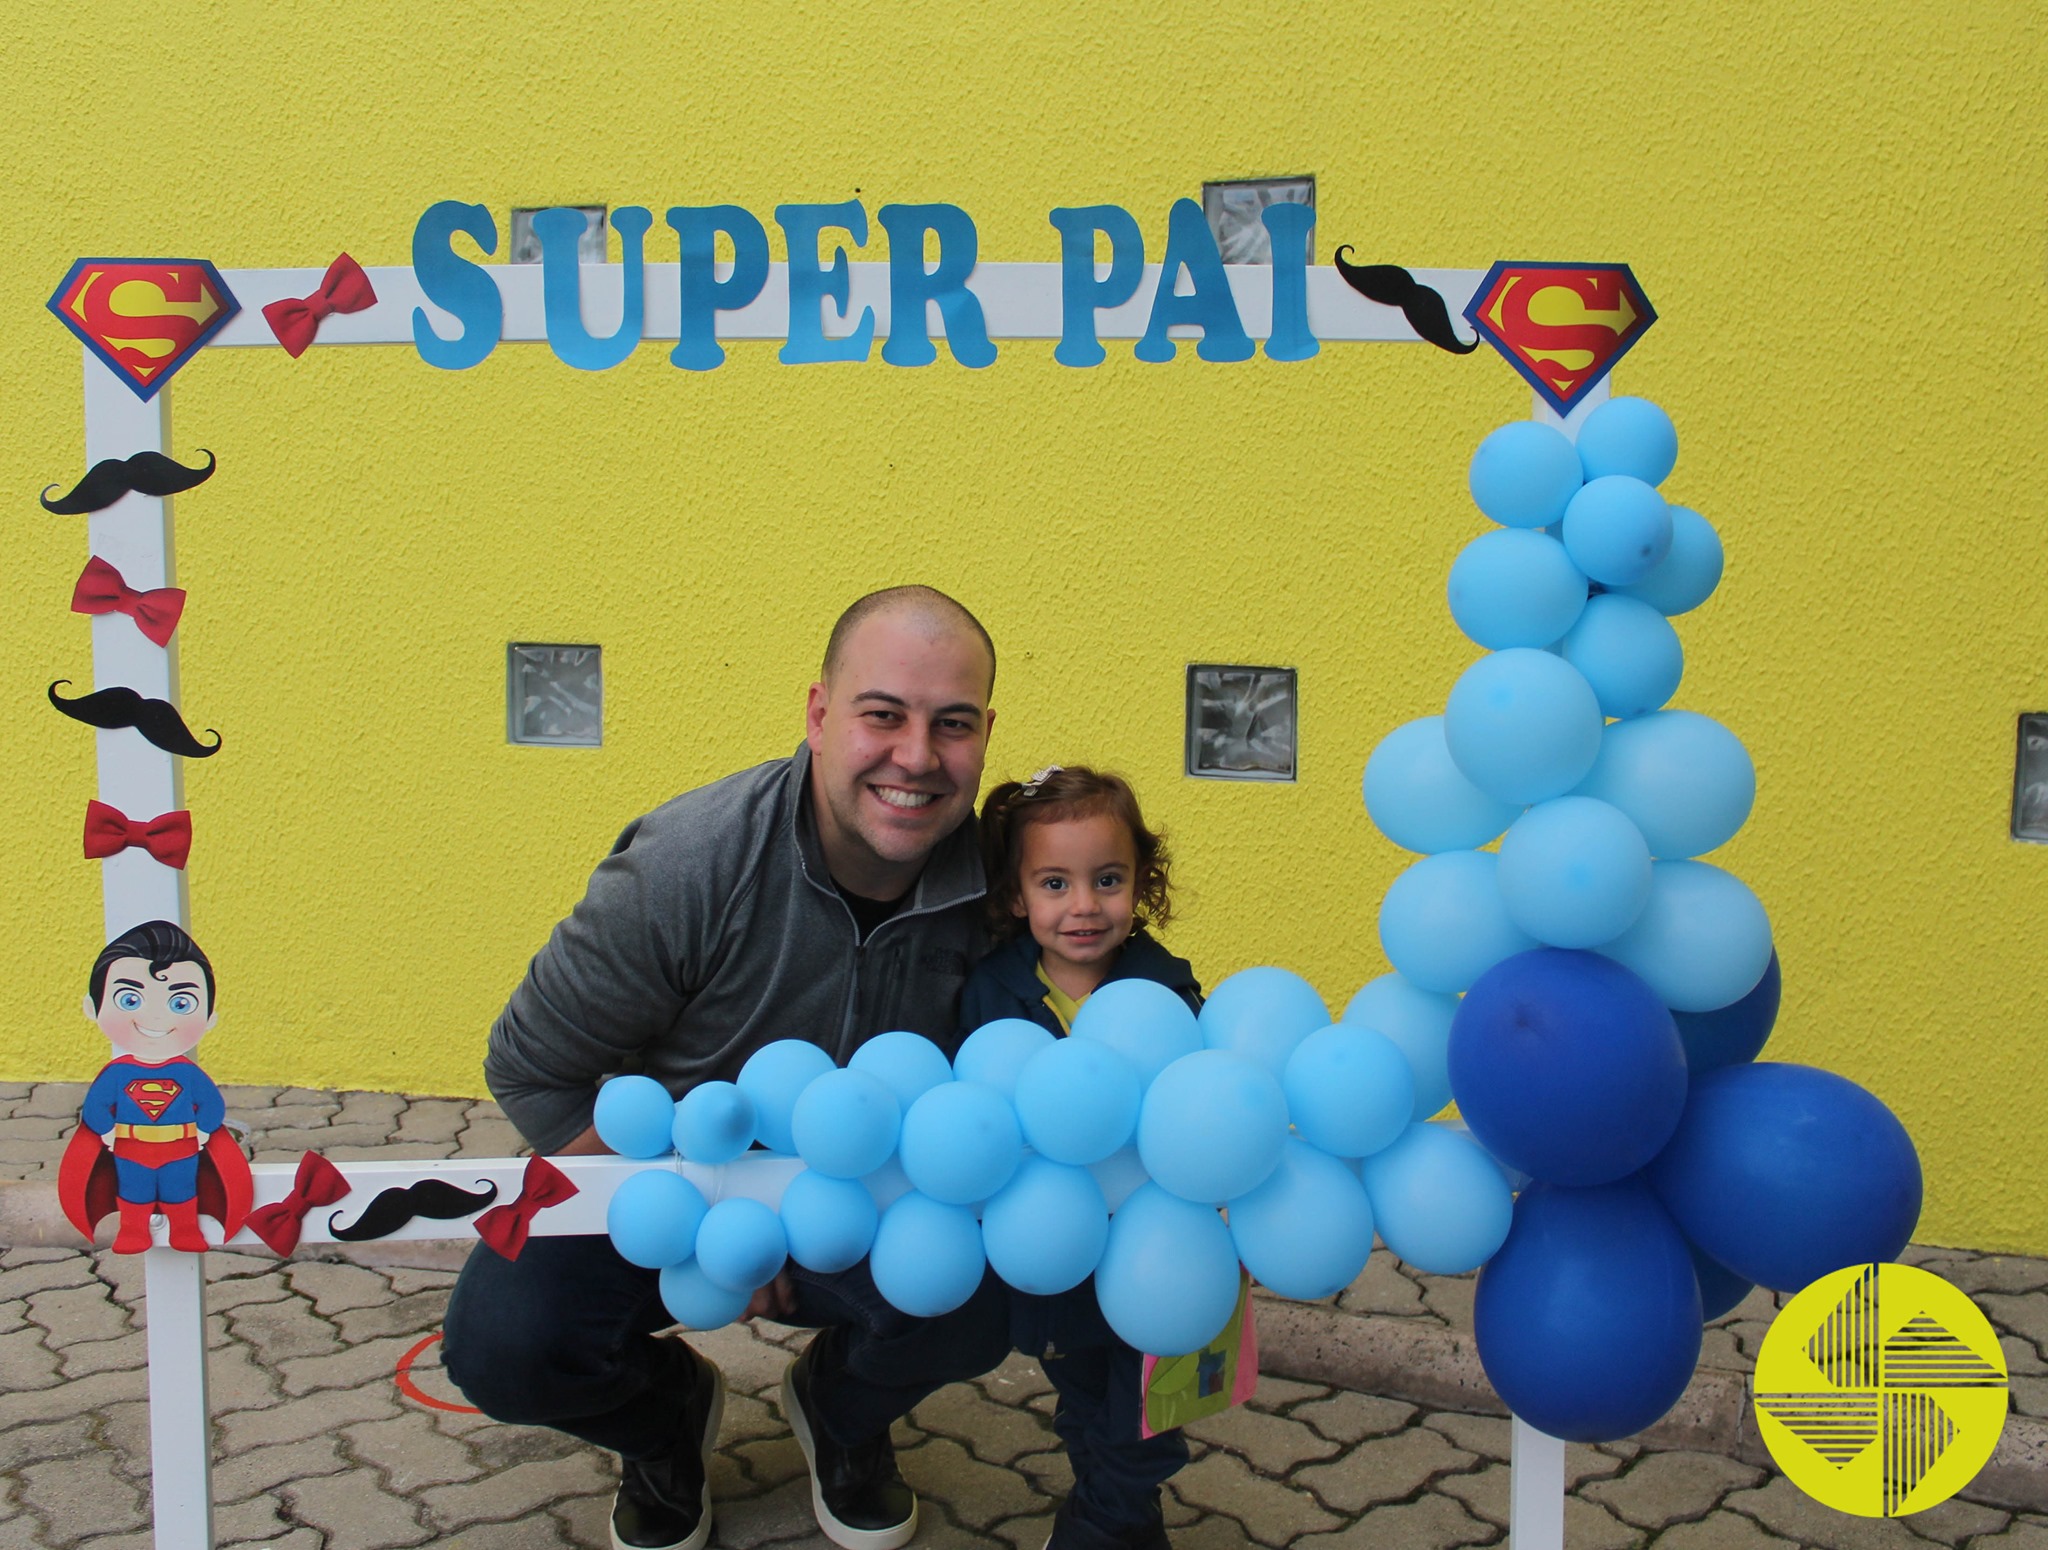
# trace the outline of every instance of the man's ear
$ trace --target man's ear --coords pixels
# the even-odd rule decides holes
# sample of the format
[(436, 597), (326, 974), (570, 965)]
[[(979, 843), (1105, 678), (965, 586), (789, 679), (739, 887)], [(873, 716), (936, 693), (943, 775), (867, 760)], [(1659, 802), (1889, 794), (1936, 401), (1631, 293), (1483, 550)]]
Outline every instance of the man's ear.
[(829, 699), (829, 690), (823, 682), (814, 682), (809, 686), (806, 709), (806, 742), (814, 754), (818, 752), (822, 736), (822, 725)]
[(97, 1025), (97, 1009), (92, 995), (88, 992), (83, 998), (82, 1003), (85, 1019)]
[(996, 712), (992, 706), (984, 710), (984, 746), (985, 749), (992, 734), (996, 719)]
[(210, 1034), (218, 1023), (218, 1011), (210, 1013), (207, 1021), (205, 1031)]

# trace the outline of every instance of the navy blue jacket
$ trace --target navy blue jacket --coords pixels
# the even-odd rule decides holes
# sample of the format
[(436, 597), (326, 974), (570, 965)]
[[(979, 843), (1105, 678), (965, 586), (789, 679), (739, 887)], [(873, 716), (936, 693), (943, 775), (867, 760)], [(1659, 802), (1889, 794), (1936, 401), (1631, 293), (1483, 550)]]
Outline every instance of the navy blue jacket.
[[(971, 974), (961, 995), (960, 1027), (965, 1033), (1002, 1018), (1022, 1018), (1060, 1036), (1063, 1032), (1053, 1011), (1045, 1003), (1046, 986), (1038, 979), (1039, 945), (1026, 931), (997, 946), (982, 959)], [(1140, 927), (1127, 938), (1105, 983), (1129, 979), (1149, 980), (1171, 988), (1194, 1011), (1199, 1012), (1202, 1002), (1201, 988), (1188, 961), (1172, 954)]]

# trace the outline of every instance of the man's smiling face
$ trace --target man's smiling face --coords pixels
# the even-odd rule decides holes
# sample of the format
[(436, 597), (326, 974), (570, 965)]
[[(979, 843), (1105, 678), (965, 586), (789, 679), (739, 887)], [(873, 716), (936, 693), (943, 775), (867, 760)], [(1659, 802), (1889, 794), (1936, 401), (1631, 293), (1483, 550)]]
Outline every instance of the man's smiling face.
[(971, 813), (978, 791), (993, 713), (987, 706), (992, 665), (979, 637), (966, 630), (907, 609), (873, 614), (848, 638), (828, 682), (812, 684), (807, 709), (807, 741), (812, 752), (813, 809), (829, 869), (837, 882), (854, 893), (873, 898), (897, 898), (912, 884), (932, 849)]
[(216, 1020), (209, 1007), (205, 976), (198, 963), (175, 961), (160, 975), (153, 973), (147, 959), (132, 957), (115, 960), (108, 968), (100, 1003), (95, 1007), (90, 996), (85, 999), (85, 1015), (98, 1026), (118, 1052), (150, 1064), (160, 1064), (185, 1055), (197, 1045)]

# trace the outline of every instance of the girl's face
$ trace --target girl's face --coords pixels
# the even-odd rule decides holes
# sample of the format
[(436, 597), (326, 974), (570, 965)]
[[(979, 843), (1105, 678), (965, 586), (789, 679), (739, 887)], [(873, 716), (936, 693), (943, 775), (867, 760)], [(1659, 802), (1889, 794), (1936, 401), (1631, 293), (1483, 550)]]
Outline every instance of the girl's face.
[[(1130, 832), (1114, 817), (1104, 814), (1084, 818), (1030, 823), (1023, 832), (1020, 866), (1021, 897), (1012, 911), (1027, 921), (1031, 935), (1040, 946), (1049, 975), (1065, 968), (1067, 977), (1091, 989), (1105, 977), (1133, 927), (1135, 848)], [(1077, 994), (1072, 985), (1061, 984), (1069, 994)]]

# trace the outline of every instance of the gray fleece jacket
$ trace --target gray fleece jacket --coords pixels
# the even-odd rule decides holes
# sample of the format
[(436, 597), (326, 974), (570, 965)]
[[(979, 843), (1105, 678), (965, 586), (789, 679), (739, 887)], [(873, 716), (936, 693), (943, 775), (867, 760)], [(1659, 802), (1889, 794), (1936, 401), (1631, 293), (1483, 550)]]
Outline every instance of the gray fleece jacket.
[(987, 942), (980, 914), (984, 883), (972, 817), (938, 844), (903, 907), (860, 943), (854, 919), (826, 870), (808, 795), (809, 750), (800, 746), (793, 759), (773, 761), (685, 793), (626, 827), (571, 915), (557, 926), (492, 1028), (483, 1072), (491, 1092), (536, 1152), (556, 1151), (589, 1126), (599, 1081), (621, 1071), (643, 1071), (678, 1095), (705, 1079), (733, 1080), (750, 1054), (777, 1039), (798, 1038), (820, 1045), (842, 1065), (865, 1039), (897, 1028), (924, 1034), (953, 1051), (960, 988)]

